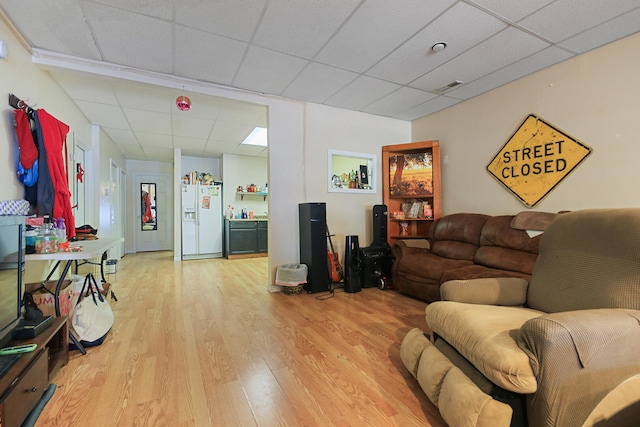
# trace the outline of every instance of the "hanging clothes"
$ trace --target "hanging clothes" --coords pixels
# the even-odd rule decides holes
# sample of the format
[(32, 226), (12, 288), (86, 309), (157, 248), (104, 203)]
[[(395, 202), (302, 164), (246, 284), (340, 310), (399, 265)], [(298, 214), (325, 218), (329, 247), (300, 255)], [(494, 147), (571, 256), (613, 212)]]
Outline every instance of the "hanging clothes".
[[(45, 156), (51, 181), (50, 193), (46, 195), (47, 210), (49, 199), (52, 199), (51, 215), (55, 218), (63, 218), (66, 224), (67, 238), (71, 239), (75, 237), (75, 222), (71, 206), (71, 194), (68, 187), (67, 173), (62, 149), (66, 147), (66, 136), (69, 131), (69, 126), (55, 118), (43, 109), (38, 109), (35, 114), (36, 120), (36, 129), (38, 137), (39, 156), (41, 168), (44, 162), (42, 160)], [(42, 202), (39, 184), (38, 199), (38, 213), (42, 215), (40, 208)]]

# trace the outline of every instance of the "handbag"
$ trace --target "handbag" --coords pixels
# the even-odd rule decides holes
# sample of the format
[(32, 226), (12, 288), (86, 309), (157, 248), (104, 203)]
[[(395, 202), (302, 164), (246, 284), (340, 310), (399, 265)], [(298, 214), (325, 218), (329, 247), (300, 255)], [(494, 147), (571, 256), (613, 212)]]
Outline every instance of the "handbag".
[(94, 276), (90, 273), (86, 277), (78, 300), (73, 310), (71, 317), (71, 324), (74, 334), (83, 346), (89, 347), (101, 344), (103, 342), (114, 323), (114, 316), (110, 306), (106, 299), (101, 293), (98, 287)]

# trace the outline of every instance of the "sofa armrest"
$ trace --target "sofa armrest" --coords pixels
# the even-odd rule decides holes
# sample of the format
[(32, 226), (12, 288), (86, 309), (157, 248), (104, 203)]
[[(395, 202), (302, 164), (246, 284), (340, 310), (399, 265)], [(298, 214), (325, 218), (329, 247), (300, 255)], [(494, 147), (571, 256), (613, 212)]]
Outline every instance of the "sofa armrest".
[(520, 278), (477, 278), (479, 279), (459, 280), (451, 280), (444, 283), (440, 286), (441, 299), (444, 301), (452, 301), (475, 304), (513, 306), (520, 306), (525, 303), (528, 284), (527, 280)]
[(400, 240), (395, 242), (392, 247), (392, 254), (394, 258), (398, 259), (405, 255), (413, 254), (418, 253), (430, 253), (430, 242), (425, 239), (413, 239), (411, 240)]
[(640, 319), (640, 311), (625, 309), (594, 309), (554, 313), (531, 319), (524, 323), (518, 334), (518, 346), (528, 354), (539, 388), (529, 401), (530, 425), (580, 426), (610, 391), (629, 378), (640, 373)]

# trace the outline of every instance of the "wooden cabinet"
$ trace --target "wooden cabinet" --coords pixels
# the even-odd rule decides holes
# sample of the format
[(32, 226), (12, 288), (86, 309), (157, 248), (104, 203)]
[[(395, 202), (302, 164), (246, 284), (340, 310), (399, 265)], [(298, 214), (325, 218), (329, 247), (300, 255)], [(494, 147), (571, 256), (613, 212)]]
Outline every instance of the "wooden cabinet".
[(387, 229), (389, 245), (400, 239), (417, 239), (426, 238), (431, 225), (435, 219), (440, 218), (442, 212), (441, 203), (440, 148), (438, 141), (424, 141), (420, 142), (386, 146), (382, 146), (383, 188), (383, 202), (388, 208)]
[(68, 362), (68, 340), (67, 317), (55, 318), (53, 324), (33, 339), (10, 341), (6, 346), (14, 346), (34, 343), (38, 345), (35, 351), (23, 354), (18, 361), (0, 380), (0, 424), (4, 427), (20, 426), (28, 414), (35, 406), (42, 396), (45, 389), (58, 370)]
[(230, 259), (237, 258), (248, 257), (267, 256), (268, 248), (268, 243), (267, 239), (268, 231), (268, 222), (263, 220), (227, 220), (225, 222), (225, 256)]

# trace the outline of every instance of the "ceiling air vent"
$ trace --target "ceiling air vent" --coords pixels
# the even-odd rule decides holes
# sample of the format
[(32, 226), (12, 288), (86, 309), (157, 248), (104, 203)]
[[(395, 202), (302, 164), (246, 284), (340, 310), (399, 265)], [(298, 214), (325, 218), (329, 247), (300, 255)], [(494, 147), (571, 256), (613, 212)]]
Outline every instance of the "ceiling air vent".
[(460, 85), (464, 84), (464, 82), (460, 80), (454, 80), (454, 81), (444, 86), (433, 91), (433, 93), (440, 95), (445, 93), (454, 88)]

